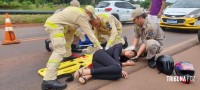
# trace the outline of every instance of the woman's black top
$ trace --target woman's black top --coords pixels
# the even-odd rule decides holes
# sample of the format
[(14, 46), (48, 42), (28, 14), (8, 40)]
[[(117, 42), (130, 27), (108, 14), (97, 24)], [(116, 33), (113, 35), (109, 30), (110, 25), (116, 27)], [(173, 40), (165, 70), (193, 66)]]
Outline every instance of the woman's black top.
[(104, 51), (108, 54), (115, 60), (119, 63), (120, 63), (121, 67), (122, 65), (121, 61), (122, 62), (125, 62), (129, 59), (127, 58), (126, 57), (121, 55), (122, 53), (123, 46), (120, 42), (120, 44), (117, 44), (110, 48)]

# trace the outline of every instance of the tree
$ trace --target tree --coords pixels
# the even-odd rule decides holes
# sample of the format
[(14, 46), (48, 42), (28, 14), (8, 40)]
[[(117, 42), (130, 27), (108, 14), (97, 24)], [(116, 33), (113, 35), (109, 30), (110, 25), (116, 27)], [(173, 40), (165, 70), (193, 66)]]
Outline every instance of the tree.
[(151, 0), (146, 0), (142, 2), (140, 2), (140, 6), (144, 8), (149, 8), (149, 6), (151, 2)]
[(35, 3), (40, 4), (44, 4), (46, 0), (35, 0)]

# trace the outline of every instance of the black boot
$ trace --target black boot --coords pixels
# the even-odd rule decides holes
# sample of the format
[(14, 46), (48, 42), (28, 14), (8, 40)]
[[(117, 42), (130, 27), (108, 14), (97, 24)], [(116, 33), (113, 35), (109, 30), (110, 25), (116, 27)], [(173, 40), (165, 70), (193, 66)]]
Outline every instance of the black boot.
[(123, 38), (125, 42), (125, 44), (123, 46), (124, 49), (128, 47), (127, 37), (125, 35)]
[(48, 52), (51, 52), (52, 50), (50, 47), (51, 40), (50, 39), (46, 39), (45, 42), (45, 47)]
[(41, 88), (43, 89), (41, 90), (50, 90), (51, 89), (56, 90), (54, 89), (58, 90), (62, 90), (66, 88), (67, 86), (67, 82), (63, 83), (61, 83), (56, 80), (43, 80)]
[(150, 59), (148, 59), (148, 66), (153, 69), (157, 67), (156, 66), (155, 56)]

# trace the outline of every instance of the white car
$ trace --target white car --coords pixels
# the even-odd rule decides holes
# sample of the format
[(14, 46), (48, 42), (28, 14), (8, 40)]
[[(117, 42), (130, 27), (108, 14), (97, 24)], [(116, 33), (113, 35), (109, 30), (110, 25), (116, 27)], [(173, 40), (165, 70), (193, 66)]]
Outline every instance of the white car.
[(114, 15), (118, 20), (122, 22), (127, 22), (132, 20), (130, 20), (131, 16), (131, 15), (134, 9), (136, 9), (131, 3), (124, 1), (101, 1), (103, 2), (99, 2), (99, 3), (95, 9), (95, 14), (106, 13), (108, 13)]

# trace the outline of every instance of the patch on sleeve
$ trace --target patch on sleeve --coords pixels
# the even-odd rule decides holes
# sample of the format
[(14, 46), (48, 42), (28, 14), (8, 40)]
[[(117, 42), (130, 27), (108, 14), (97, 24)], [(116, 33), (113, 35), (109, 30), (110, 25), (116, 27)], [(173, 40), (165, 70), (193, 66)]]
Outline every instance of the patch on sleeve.
[(111, 27), (109, 23), (107, 21), (106, 26), (108, 29), (111, 29)]

